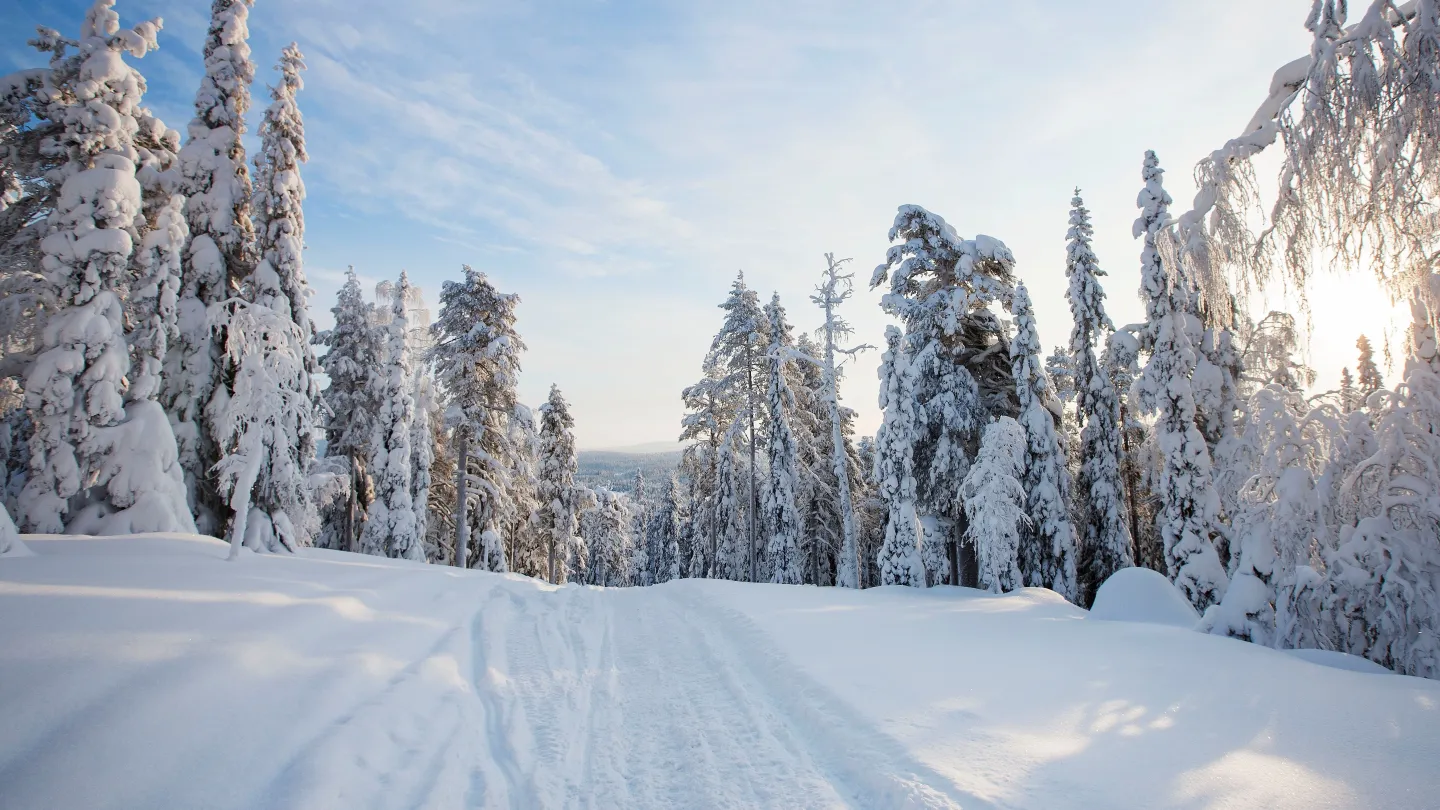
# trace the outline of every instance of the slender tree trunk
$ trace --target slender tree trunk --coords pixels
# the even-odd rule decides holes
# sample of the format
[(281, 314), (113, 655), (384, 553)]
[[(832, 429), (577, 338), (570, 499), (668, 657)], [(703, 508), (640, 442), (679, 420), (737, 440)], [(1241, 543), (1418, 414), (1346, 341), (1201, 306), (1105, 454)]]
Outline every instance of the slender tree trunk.
[(556, 585), (556, 543), (555, 532), (553, 529), (550, 533), (548, 556), (549, 582)]
[(457, 535), (455, 559), (455, 565), (463, 568), (467, 567), (469, 532), (467, 515), (468, 453), (468, 437), (462, 429), (460, 437), (458, 450), (457, 495), (456, 521)]
[[(1132, 558), (1138, 562), (1140, 558), (1140, 538), (1138, 516), (1135, 499), (1135, 480), (1133, 475), (1125, 475), (1123, 484), (1125, 488), (1131, 526)], [(1125, 461), (1121, 464), (1122, 474), (1127, 463), (1133, 470), (1134, 461), (1130, 444), (1129, 432), (1126, 428), (1127, 420), (1127, 408), (1122, 405), (1121, 410), (1121, 427), (1122, 449)]]

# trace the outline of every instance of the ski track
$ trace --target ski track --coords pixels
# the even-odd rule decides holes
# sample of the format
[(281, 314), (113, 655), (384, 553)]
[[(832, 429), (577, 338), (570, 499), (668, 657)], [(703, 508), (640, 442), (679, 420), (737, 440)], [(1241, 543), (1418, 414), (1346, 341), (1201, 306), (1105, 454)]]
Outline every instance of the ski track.
[(670, 586), (645, 593), (572, 587), (522, 598), (507, 586), (483, 604), (471, 624), (474, 680), (484, 721), (472, 729), (480, 755), (465, 806), (474, 808), (972, 808), (989, 806), (915, 761), (879, 731), (866, 726), (787, 660), (783, 653), (743, 616), (717, 607), (695, 591)]

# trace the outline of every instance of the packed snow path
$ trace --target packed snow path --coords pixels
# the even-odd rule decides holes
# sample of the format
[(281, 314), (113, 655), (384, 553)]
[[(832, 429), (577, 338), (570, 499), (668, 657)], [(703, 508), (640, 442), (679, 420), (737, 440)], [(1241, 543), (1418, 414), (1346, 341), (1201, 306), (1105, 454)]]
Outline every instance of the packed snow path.
[(376, 808), (942, 808), (1265, 808), (1434, 807), (1440, 794), (1440, 683), (1350, 672), (1174, 627), (1094, 621), (1044, 590), (996, 598), (958, 589), (850, 591), (685, 580), (649, 589), (554, 588), (532, 581), (310, 550), (295, 557), (249, 555), (227, 564), (223, 545), (203, 537), (149, 536), (103, 540), (26, 538), (35, 556), (0, 560), (0, 808)]

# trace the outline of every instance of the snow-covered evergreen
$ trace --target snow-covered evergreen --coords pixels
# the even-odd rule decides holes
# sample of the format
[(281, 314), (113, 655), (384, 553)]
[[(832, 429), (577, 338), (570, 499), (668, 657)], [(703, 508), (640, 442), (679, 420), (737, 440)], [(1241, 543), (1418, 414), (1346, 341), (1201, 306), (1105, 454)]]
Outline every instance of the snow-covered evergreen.
[(470, 486), (467, 499), (475, 502), (466, 511), (471, 536), (479, 539), (480, 547), (471, 550), (466, 565), (493, 571), (509, 571), (501, 532), (515, 510), (509, 486), (514, 454), (508, 422), (515, 412), (519, 358), (525, 347), (514, 327), (519, 296), (500, 293), (485, 275), (466, 265), (464, 281), (448, 281), (442, 286), (440, 315), (430, 329), (434, 340), (435, 372), (452, 405), (447, 416), (457, 434), (456, 441), (464, 440), (468, 448), (466, 468)]
[(1198, 358), (1190, 339), (1189, 315), (1184, 308), (1183, 298), (1189, 295), (1184, 279), (1170, 278), (1168, 294), (1157, 304), (1158, 319), (1153, 325), (1152, 355), (1135, 385), (1135, 396), (1145, 411), (1158, 414), (1155, 426), (1156, 441), (1162, 456), (1156, 494), (1160, 502), (1157, 520), (1169, 576), (1197, 609), (1202, 611), (1222, 598), (1228, 581), (1214, 543), (1220, 516), (1220, 499), (1213, 485), (1210, 452), (1197, 425), (1190, 377)]
[(1113, 572), (1134, 564), (1133, 541), (1128, 527), (1121, 474), (1122, 440), (1120, 425), (1120, 397), (1101, 363), (1100, 352), (1114, 326), (1105, 310), (1099, 277), (1105, 276), (1091, 247), (1093, 232), (1088, 212), (1077, 190), (1072, 202), (1067, 240), (1067, 296), (1074, 322), (1070, 344), (1076, 393), (1077, 412), (1082, 422), (1080, 476), (1076, 483), (1076, 496), (1083, 507), (1084, 529), (1078, 572), (1080, 604), (1090, 605), (1098, 588)]
[(555, 584), (567, 582), (570, 563), (571, 549), (577, 530), (579, 495), (574, 479), (577, 467), (573, 417), (569, 414), (569, 406), (557, 385), (552, 385), (547, 402), (541, 406), (540, 455), (538, 494), (541, 506), (539, 514), (539, 532), (546, 545), (548, 580)]
[(962, 496), (968, 522), (967, 538), (976, 550), (979, 587), (994, 593), (1009, 592), (1025, 585), (1018, 563), (1022, 527), (1029, 522), (1025, 509), (1026, 493), (1019, 479), (1023, 475), (1027, 448), (1026, 433), (1019, 423), (1008, 417), (1000, 417), (985, 428), (977, 457), (962, 485)]
[(768, 416), (767, 477), (762, 498), (766, 513), (765, 525), (769, 533), (766, 557), (772, 583), (799, 584), (803, 581), (801, 550), (803, 528), (797, 506), (796, 496), (799, 483), (798, 461), (799, 449), (791, 426), (796, 405), (795, 397), (787, 381), (788, 366), (792, 363), (786, 339), (791, 331), (777, 293), (765, 309), (770, 342), (767, 348), (768, 369), (767, 402)]
[(1356, 345), (1358, 353), (1356, 382), (1362, 404), (1374, 393), (1384, 388), (1383, 378), (1375, 361), (1373, 349), (1367, 336), (1361, 334), (1357, 340)]
[(418, 531), (412, 494), (412, 458), (410, 442), (414, 413), (413, 380), (407, 342), (408, 323), (404, 297), (409, 285), (407, 273), (402, 272), (389, 323), (384, 327), (383, 350), (371, 380), (371, 400), (377, 403), (368, 468), (377, 490), (359, 542), (363, 553), (417, 560), (424, 560), (423, 541)]
[[(107, 534), (140, 531), (193, 531), (194, 523), (186, 504), (174, 437), (153, 397), (152, 363), (163, 349), (152, 329), (126, 335), (126, 293), (144, 216), (137, 141), (153, 121), (141, 105), (146, 83), (123, 55), (139, 58), (155, 48), (159, 21), (145, 22), (122, 32), (111, 0), (97, 0), (85, 15), (70, 72), (53, 80), (64, 85), (50, 93), (51, 120), (64, 122), (50, 148), (60, 158), (50, 180), (61, 188), (39, 249), (52, 312), (26, 380), (26, 403), (34, 421), (29, 472), (21, 499), (22, 519), (35, 532), (73, 530)], [(144, 307), (165, 331), (162, 297), (170, 286), (166, 255), (142, 255), (140, 262), (158, 285), (154, 306)], [(132, 351), (142, 354), (141, 386), (127, 404)], [(167, 226), (155, 245), (162, 254), (173, 250), (174, 226)]]
[(1010, 303), (1015, 332), (1010, 349), (1020, 406), (1018, 421), (1026, 436), (1022, 481), (1025, 492), (1025, 511), (1028, 519), (1023, 523), (1018, 554), (1019, 565), (1026, 585), (1050, 588), (1071, 601), (1077, 601), (1077, 549), (1075, 532), (1068, 513), (1070, 482), (1065, 453), (1056, 426), (1057, 413), (1063, 407), (1051, 388), (1049, 377), (1041, 367), (1041, 345), (1028, 289), (1018, 283)]
[(888, 508), (884, 539), (878, 554), (881, 585), (926, 586), (924, 566), (920, 556), (921, 528), (915, 504), (914, 450), (917, 422), (908, 369), (908, 363), (899, 329), (892, 326), (886, 330), (886, 350), (882, 358), (880, 404), (883, 414), (882, 423), (877, 433), (874, 474), (880, 494)]
[(650, 550), (651, 576), (653, 584), (663, 583), (682, 577), (680, 542), (684, 526), (685, 518), (682, 501), (683, 492), (676, 476), (673, 472), (666, 480), (661, 496), (651, 514), (647, 527), (647, 545)]
[[(435, 436), (430, 420), (435, 409), (434, 381), (427, 373), (416, 374), (414, 390), (414, 412), (411, 428), (410, 444), (411, 452), (411, 497), (416, 526), (416, 535), (428, 544), (432, 473), (435, 457)], [(433, 560), (427, 549), (426, 559)]]
[(720, 371), (716, 384), (720, 395), (730, 403), (728, 407), (741, 431), (730, 430), (732, 447), (748, 453), (742, 510), (745, 520), (745, 562), (741, 569), (730, 573), (730, 577), (756, 581), (760, 559), (759, 471), (757, 461), (765, 394), (767, 327), (757, 293), (746, 286), (743, 273), (738, 275), (725, 302), (719, 306), (725, 313), (724, 323), (712, 342), (707, 364)]
[(3, 503), (0, 503), (0, 557), (28, 556), (30, 552), (20, 539), (18, 530), (11, 518)]
[(715, 487), (712, 502), (714, 545), (710, 558), (710, 570), (706, 572), (706, 577), (747, 581), (749, 573), (749, 554), (747, 528), (741, 504), (744, 499), (743, 468), (738, 467), (737, 448), (741, 441), (742, 423), (737, 420), (725, 434), (718, 452)]
[(212, 423), (212, 402), (233, 370), (223, 367), (227, 340), (222, 323), (216, 330), (208, 310), (233, 297), (257, 260), (256, 236), (252, 218), (252, 186), (243, 143), (245, 117), (251, 105), (250, 88), (255, 72), (248, 43), (248, 16), (253, 0), (214, 0), (203, 52), (205, 71), (194, 100), (195, 115), (188, 127), (188, 139), (178, 158), (181, 191), (188, 196), (185, 211), (191, 233), (179, 301), (179, 335), (166, 367), (165, 406), (175, 430), (191, 500), (201, 531), (223, 530), (228, 510), (210, 481), (210, 471), (222, 454), (214, 439), (220, 431)]

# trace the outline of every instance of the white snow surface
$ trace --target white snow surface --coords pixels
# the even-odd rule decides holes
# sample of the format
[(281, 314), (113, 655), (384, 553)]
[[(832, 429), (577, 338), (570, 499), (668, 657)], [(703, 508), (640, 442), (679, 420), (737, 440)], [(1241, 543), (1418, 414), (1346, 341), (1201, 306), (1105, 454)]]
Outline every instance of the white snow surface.
[(232, 564), (220, 541), (182, 534), (108, 538), (26, 536), (34, 557), (0, 559), (0, 775), (5, 808), (430, 808), (555, 807), (1296, 808), (1432, 808), (1440, 791), (1440, 683), (1402, 676), (1381, 678), (1320, 666), (1243, 642), (1156, 625), (1083, 621), (1086, 614), (1045, 589), (995, 596), (960, 588), (839, 589), (684, 580), (648, 588), (552, 587), (523, 578), (313, 549), (294, 556), (244, 554)]
[(1146, 568), (1132, 567), (1117, 571), (1106, 580), (1097, 591), (1095, 601), (1089, 613), (1089, 618), (1099, 620), (1156, 624), (1194, 630), (1201, 617), (1185, 597), (1164, 575)]

